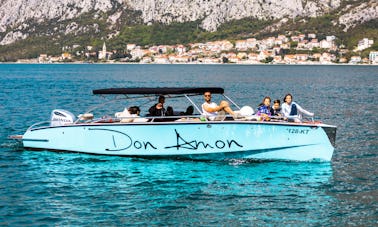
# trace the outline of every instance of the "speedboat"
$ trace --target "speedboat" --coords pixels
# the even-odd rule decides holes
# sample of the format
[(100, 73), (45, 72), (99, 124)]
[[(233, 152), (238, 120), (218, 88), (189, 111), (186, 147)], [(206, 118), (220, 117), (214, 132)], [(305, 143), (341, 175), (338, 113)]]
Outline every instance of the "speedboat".
[[(67, 110), (57, 109), (53, 110), (49, 121), (36, 123), (29, 127), (23, 135), (13, 136), (11, 138), (21, 140), (25, 150), (40, 150), (63, 151), (102, 155), (128, 156), (150, 158), (177, 158), (203, 160), (246, 159), (269, 160), (318, 161), (330, 161), (334, 151), (336, 132), (336, 126), (325, 124), (321, 122), (312, 120), (297, 122), (290, 122), (279, 119), (273, 119), (269, 121), (261, 121), (248, 106), (239, 107), (234, 101), (224, 94), (224, 89), (217, 87), (199, 87), (193, 88), (175, 87), (167, 88), (114, 88), (93, 90), (93, 94), (106, 98), (105, 102), (77, 116)], [(194, 113), (176, 112), (171, 116), (158, 116), (136, 115), (127, 113), (127, 109), (120, 112), (110, 110), (114, 102), (122, 100), (122, 105), (133, 106), (138, 102), (142, 107), (155, 101), (159, 95), (164, 95), (167, 100), (186, 100), (188, 104), (194, 107)], [(238, 112), (236, 117), (227, 115), (223, 118), (211, 120), (204, 116), (200, 107), (203, 93), (208, 91), (229, 101)], [(99, 107), (106, 108), (107, 113), (96, 112)], [(98, 113), (102, 117), (95, 117)]]

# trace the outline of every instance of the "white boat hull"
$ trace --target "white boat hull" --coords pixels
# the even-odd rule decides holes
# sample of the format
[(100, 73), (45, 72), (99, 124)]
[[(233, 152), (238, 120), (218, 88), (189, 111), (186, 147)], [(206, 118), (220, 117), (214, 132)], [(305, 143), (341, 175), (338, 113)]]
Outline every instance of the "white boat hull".
[(103, 123), (77, 124), (55, 127), (45, 127), (29, 129), (23, 136), (22, 140), (25, 149), (35, 149), (65, 151), (104, 155), (157, 157), (179, 157), (195, 159), (211, 159), (248, 158), (255, 159), (309, 161), (314, 160), (330, 161), (334, 150), (325, 129), (337, 130), (334, 126), (319, 124), (315, 125), (307, 124), (264, 122), (232, 121), (224, 121), (220, 122), (159, 122), (137, 123)]

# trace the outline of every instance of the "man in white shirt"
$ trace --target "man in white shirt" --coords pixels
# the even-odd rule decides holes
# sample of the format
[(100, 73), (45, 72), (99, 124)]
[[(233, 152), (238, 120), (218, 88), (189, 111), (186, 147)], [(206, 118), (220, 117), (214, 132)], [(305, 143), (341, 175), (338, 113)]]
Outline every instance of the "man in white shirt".
[(211, 120), (215, 120), (218, 115), (218, 112), (224, 111), (234, 116), (235, 114), (234, 112), (230, 107), (228, 102), (223, 100), (223, 102), (222, 100), (218, 106), (215, 102), (211, 102), (211, 92), (205, 92), (204, 94), (204, 98), (205, 102), (202, 105), (202, 113)]

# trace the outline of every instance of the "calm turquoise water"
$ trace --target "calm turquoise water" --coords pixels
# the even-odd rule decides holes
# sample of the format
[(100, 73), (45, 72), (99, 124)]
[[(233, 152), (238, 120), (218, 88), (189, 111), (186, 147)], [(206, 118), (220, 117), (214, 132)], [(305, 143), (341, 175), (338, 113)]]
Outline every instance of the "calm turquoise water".
[[(0, 64), (0, 195), (0, 225), (19, 226), (110, 226), (129, 225), (152, 226), (280, 226), (284, 225), (297, 226), (378, 226), (378, 172), (376, 165), (378, 158), (377, 115), (378, 97), (378, 67), (364, 66), (287, 66), (187, 65), (36, 65)], [(174, 160), (155, 160), (99, 156), (65, 153), (23, 151), (13, 142), (6, 139), (10, 135), (23, 133), (31, 124), (48, 119), (52, 109), (57, 108), (67, 109), (76, 114), (99, 102), (99, 98), (92, 95), (92, 89), (112, 87), (135, 87), (139, 86), (154, 87), (183, 86), (221, 86), (225, 88), (227, 95), (243, 105), (257, 106), (265, 95), (281, 99), (285, 93), (292, 92), (295, 100), (307, 109), (316, 113), (317, 119), (338, 126), (337, 146), (331, 163), (257, 162), (235, 160), (224, 162), (201, 162)]]

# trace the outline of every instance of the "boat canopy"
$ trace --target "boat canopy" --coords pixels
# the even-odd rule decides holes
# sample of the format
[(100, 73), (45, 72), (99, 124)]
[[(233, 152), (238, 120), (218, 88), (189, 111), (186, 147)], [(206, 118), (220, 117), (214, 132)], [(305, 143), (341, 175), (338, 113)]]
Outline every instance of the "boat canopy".
[(113, 88), (101, 89), (93, 90), (93, 94), (137, 94), (141, 95), (146, 94), (165, 95), (172, 94), (202, 94), (205, 92), (210, 92), (214, 94), (222, 94), (224, 93), (224, 89), (219, 87), (193, 87), (195, 88), (187, 87), (170, 87), (152, 88), (144, 87), (142, 88)]

